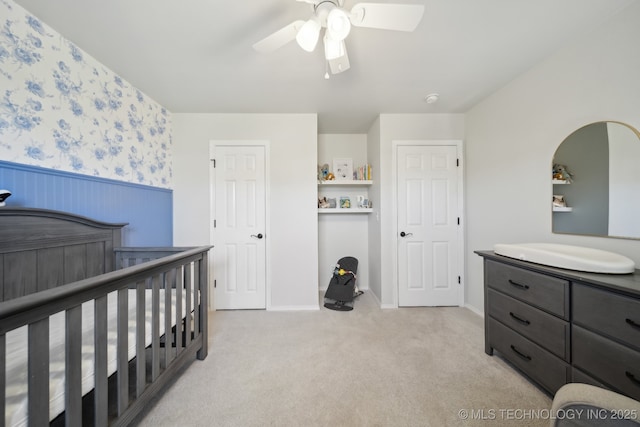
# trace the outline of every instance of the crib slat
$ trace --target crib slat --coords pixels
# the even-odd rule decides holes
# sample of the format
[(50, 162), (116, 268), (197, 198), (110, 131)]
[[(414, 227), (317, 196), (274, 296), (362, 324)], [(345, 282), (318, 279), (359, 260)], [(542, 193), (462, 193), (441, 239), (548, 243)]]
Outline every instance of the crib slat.
[[(176, 308), (176, 324), (175, 326), (176, 330), (175, 334), (176, 338), (176, 354), (180, 354), (182, 350), (182, 338), (183, 334), (182, 321), (183, 314), (182, 309), (182, 292), (184, 284), (184, 278), (182, 274), (177, 276), (176, 285), (176, 296), (175, 300)], [(188, 271), (188, 265), (183, 271)]]
[[(193, 267), (193, 262), (184, 266), (184, 288), (192, 290), (195, 292), (196, 284), (193, 280), (193, 275), (191, 271)], [(198, 330), (198, 319), (196, 315), (193, 324), (193, 329), (197, 334)]]
[(200, 360), (204, 360), (208, 354), (208, 325), (207, 321), (208, 317), (208, 260), (206, 255), (198, 261), (198, 267), (199, 274), (197, 283), (200, 294), (199, 303), (195, 306), (201, 308), (202, 312), (197, 311), (196, 318), (200, 325), (200, 329), (199, 333), (201, 334), (202, 342), (202, 347), (197, 353), (197, 358)]
[(118, 290), (117, 325), (117, 394), (118, 414), (119, 416), (129, 407), (129, 381), (128, 358), (128, 295), (128, 288)]
[[(6, 400), (5, 398), (6, 382), (5, 375), (0, 375), (0, 424), (4, 423), (5, 417), (5, 404)], [(0, 373), (6, 373), (6, 337), (3, 332), (0, 336)]]
[[(182, 336), (185, 332), (182, 322), (177, 319), (181, 319), (184, 315), (182, 311), (182, 302), (184, 290), (184, 266), (181, 266), (175, 269), (176, 277), (176, 345), (176, 358), (182, 350)], [(178, 328), (181, 331), (178, 334)]]
[(171, 356), (171, 351), (173, 347), (173, 335), (171, 332), (172, 325), (171, 324), (171, 312), (173, 311), (171, 305), (171, 270), (164, 274), (162, 287), (164, 290), (164, 332), (164, 351), (162, 367), (165, 368), (169, 365), (169, 359)]
[(172, 325), (172, 298), (171, 300), (173, 289), (175, 285), (176, 270), (174, 268), (165, 274), (165, 323), (164, 327), (165, 333), (165, 368), (169, 366), (174, 357), (173, 342), (173, 334), (171, 333)]
[[(202, 283), (200, 280), (200, 274), (203, 273), (199, 270), (202, 266), (202, 261), (195, 261), (193, 264), (193, 287), (194, 291), (193, 292), (197, 295), (196, 289), (200, 291), (200, 286)], [(197, 325), (197, 330), (200, 334), (202, 326), (201, 320), (202, 320), (199, 316), (195, 316), (196, 318), (195, 324)]]
[(185, 346), (188, 347), (191, 341), (191, 334), (192, 330), (191, 321), (191, 305), (192, 299), (191, 295), (192, 283), (191, 281), (187, 281), (184, 286), (185, 294), (185, 322), (184, 326)]
[(39, 426), (48, 425), (49, 421), (49, 317), (43, 319), (28, 325), (28, 400), (29, 426)]
[[(189, 280), (191, 287), (194, 298), (198, 296), (198, 292), (200, 289), (200, 284), (198, 281), (198, 262), (194, 260), (189, 266), (189, 273), (193, 267), (193, 278)], [(194, 335), (200, 335), (200, 317), (198, 316), (198, 312), (194, 311), (193, 322), (193, 329)], [(197, 299), (194, 303), (194, 308), (198, 307)]]
[(65, 316), (66, 320), (65, 327), (66, 330), (65, 349), (65, 420), (66, 426), (74, 426), (81, 425), (82, 421), (82, 388), (81, 384), (82, 372), (81, 373), (82, 361), (81, 351), (82, 343), (82, 306), (78, 305), (67, 310)]
[(95, 299), (95, 319), (94, 342), (95, 353), (94, 358), (95, 386), (94, 390), (95, 418), (95, 426), (100, 427), (107, 426), (108, 420), (108, 376), (107, 341), (108, 337), (107, 312), (107, 295)]
[(159, 326), (160, 322), (159, 315), (159, 300), (160, 276), (157, 275), (152, 278), (152, 336), (151, 351), (152, 355), (151, 366), (151, 381), (155, 382), (159, 375), (160, 371), (160, 330)]
[(136, 397), (140, 397), (144, 391), (146, 384), (146, 367), (145, 344), (145, 309), (146, 305), (145, 300), (145, 281), (137, 282), (136, 295), (136, 374), (137, 378), (136, 385)]

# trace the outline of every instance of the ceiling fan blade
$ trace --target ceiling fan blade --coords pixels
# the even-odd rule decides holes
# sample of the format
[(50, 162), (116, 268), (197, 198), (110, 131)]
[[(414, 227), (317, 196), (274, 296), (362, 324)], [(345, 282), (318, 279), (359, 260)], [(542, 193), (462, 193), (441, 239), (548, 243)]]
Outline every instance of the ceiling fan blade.
[(357, 3), (351, 10), (351, 22), (353, 26), (410, 32), (415, 30), (422, 18), (424, 13), (424, 5), (406, 4)]
[(263, 53), (270, 53), (285, 45), (291, 41), (295, 40), (296, 36), (298, 32), (305, 22), (302, 20), (296, 20), (253, 45), (253, 48), (257, 51)]
[(346, 48), (344, 48), (344, 54), (339, 57), (334, 59), (328, 60), (329, 65), (332, 74), (338, 74), (347, 70), (350, 68), (350, 65)]

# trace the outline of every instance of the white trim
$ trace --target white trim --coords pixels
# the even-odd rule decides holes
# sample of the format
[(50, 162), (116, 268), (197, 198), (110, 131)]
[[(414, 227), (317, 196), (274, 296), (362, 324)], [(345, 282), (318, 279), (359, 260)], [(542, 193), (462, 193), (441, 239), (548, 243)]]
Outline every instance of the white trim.
[(319, 305), (302, 305), (298, 306), (270, 306), (267, 311), (316, 311), (320, 310), (320, 309)]
[[(265, 249), (266, 253), (265, 266), (265, 288), (265, 310), (271, 310), (271, 248), (269, 236), (271, 235), (270, 222), (270, 163), (270, 140), (209, 140), (209, 156), (210, 160), (214, 159), (216, 149), (217, 145), (234, 146), (238, 147), (245, 146), (262, 146), (265, 150), (265, 237)], [(209, 219), (213, 218), (215, 211), (215, 188), (212, 184), (215, 174), (212, 160), (210, 163), (209, 187), (210, 195), (210, 204)], [(210, 283), (213, 283), (214, 276), (215, 272), (211, 260), (210, 262)], [(210, 242), (214, 242), (214, 228), (210, 226)], [(213, 289), (211, 289), (209, 298), (212, 303), (214, 293)], [(215, 307), (211, 302), (210, 307)], [(209, 251), (210, 257), (212, 252), (213, 251)]]
[(392, 304), (382, 304), (380, 301), (380, 300), (377, 295), (373, 292), (369, 290), (368, 293), (369, 294), (371, 295), (378, 306), (382, 309), (396, 309), (398, 308), (397, 305), (395, 306)]
[[(397, 225), (397, 186), (398, 182), (397, 175), (397, 151), (399, 146), (455, 146), (458, 158), (460, 162), (458, 170), (458, 215), (461, 221), (458, 236), (458, 245), (459, 273), (461, 280), (458, 306), (464, 307), (465, 281), (466, 274), (465, 273), (466, 266), (465, 259), (465, 232), (464, 199), (464, 175), (463, 140), (393, 140), (391, 144), (392, 146), (391, 171), (391, 199), (394, 207), (391, 211), (391, 228), (393, 236), (393, 241), (397, 241), (398, 230)], [(393, 256), (391, 258), (391, 265), (393, 284), (393, 304), (387, 304), (393, 308), (399, 308), (398, 293), (398, 276), (397, 245)]]
[(467, 304), (465, 304), (464, 307), (465, 308), (471, 311), (475, 314), (480, 316), (480, 317), (484, 318), (484, 312), (471, 305)]

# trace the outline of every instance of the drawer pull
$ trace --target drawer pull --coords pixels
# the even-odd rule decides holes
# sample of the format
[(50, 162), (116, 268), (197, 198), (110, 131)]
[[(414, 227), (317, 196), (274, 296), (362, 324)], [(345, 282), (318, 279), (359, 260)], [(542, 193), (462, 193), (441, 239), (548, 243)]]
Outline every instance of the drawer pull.
[(640, 324), (639, 324), (633, 320), (628, 318), (625, 319), (625, 320), (627, 324), (628, 324), (635, 328), (640, 329)]
[(517, 355), (526, 360), (531, 361), (532, 359), (531, 357), (521, 352), (513, 345), (509, 346), (511, 347), (512, 351), (516, 353)]
[(634, 374), (628, 371), (625, 371), (625, 374), (635, 385), (640, 386), (640, 379), (636, 378)]
[(507, 281), (512, 285), (516, 287), (524, 290), (528, 290), (529, 288), (529, 286), (527, 285), (525, 285), (515, 282), (510, 279)]
[(512, 312), (509, 312), (510, 316), (515, 320), (525, 325), (529, 325), (530, 323), (531, 322), (527, 320), (520, 317)]

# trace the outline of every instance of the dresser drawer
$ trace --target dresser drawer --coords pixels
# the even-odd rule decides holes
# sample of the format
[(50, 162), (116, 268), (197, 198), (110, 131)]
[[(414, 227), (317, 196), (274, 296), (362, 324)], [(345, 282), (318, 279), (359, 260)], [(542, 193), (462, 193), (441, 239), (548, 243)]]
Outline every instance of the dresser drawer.
[(573, 322), (588, 329), (602, 333), (640, 350), (640, 300), (620, 295), (584, 285), (573, 284)]
[(574, 367), (589, 373), (594, 378), (635, 399), (640, 400), (640, 352), (634, 350), (575, 325), (572, 328), (572, 358)]
[(553, 353), (565, 361), (569, 361), (569, 338), (570, 328), (569, 323), (561, 319), (494, 290), (488, 289), (488, 305), (489, 315)]
[(551, 313), (568, 320), (569, 316), (569, 281), (541, 274), (489, 260), (485, 261), (485, 279), (488, 287), (498, 290), (515, 298), (526, 302)]
[(568, 382), (570, 375), (568, 364), (536, 344), (515, 332), (494, 319), (489, 318), (489, 339), (491, 346), (497, 350), (508, 360), (552, 394), (556, 392), (560, 387)]

